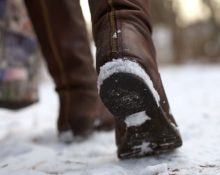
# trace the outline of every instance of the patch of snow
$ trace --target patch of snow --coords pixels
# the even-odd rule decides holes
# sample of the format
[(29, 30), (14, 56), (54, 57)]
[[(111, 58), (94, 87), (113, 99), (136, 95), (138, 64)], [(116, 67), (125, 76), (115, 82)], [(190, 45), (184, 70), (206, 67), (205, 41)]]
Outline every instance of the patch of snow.
[(135, 126), (139, 126), (141, 125), (148, 120), (150, 120), (152, 119), (148, 116), (147, 115), (145, 111), (141, 111), (143, 112), (140, 112), (130, 115), (126, 117), (125, 122), (127, 126), (128, 127)]
[(142, 169), (140, 173), (138, 174), (141, 175), (169, 175), (168, 168), (167, 164), (165, 163), (161, 164), (160, 164), (152, 166), (147, 166), (146, 168)]
[(175, 130), (179, 132), (179, 130), (178, 126), (175, 126), (177, 125), (171, 122), (171, 124)]
[(169, 110), (169, 114), (172, 115), (172, 112), (170, 107)]
[(118, 38), (118, 34), (121, 33), (121, 30), (117, 30), (117, 32), (114, 32), (112, 36), (113, 39), (114, 37), (114, 39)]
[(140, 145), (134, 146), (133, 149), (135, 150), (136, 149), (140, 149), (140, 153), (138, 154), (143, 155), (145, 155), (143, 154), (149, 153), (153, 151), (151, 147), (150, 149), (150, 143), (148, 142), (144, 142)]
[(61, 132), (59, 135), (59, 141), (66, 143), (71, 143), (74, 139), (74, 137), (72, 131), (63, 131), (65, 132)]
[(56, 125), (58, 113), (58, 98), (54, 90), (54, 86), (50, 84), (41, 85), (40, 90), (40, 102), (37, 104), (19, 111), (0, 110), (0, 175), (46, 175), (51, 174), (74, 175), (149, 175), (155, 169), (156, 174), (168, 171), (170, 175), (220, 175), (220, 149), (219, 145), (220, 141), (220, 95), (219, 91), (220, 83), (220, 65), (192, 65), (190, 66), (175, 66), (163, 67), (161, 70), (163, 82), (172, 108), (175, 119), (176, 119), (183, 138), (183, 146), (175, 151), (155, 156), (152, 156), (140, 159), (134, 159), (121, 161), (117, 158), (114, 132), (96, 132), (88, 138), (80, 142), (75, 141), (70, 144), (65, 144), (59, 141), (57, 137)]
[(116, 32), (114, 33), (113, 34), (112, 38), (115, 38), (113, 39), (117, 38), (117, 33)]
[(96, 119), (93, 124), (94, 127), (96, 127), (100, 126), (101, 122), (101, 120), (100, 119)]
[(153, 83), (149, 76), (144, 70), (138, 63), (134, 61), (128, 60), (128, 58), (120, 58), (118, 59), (114, 59), (111, 61), (106, 63), (101, 67), (100, 68), (100, 72), (98, 78), (98, 89), (99, 91), (101, 86), (103, 82), (103, 81), (112, 75), (116, 73), (120, 73), (121, 72), (126, 73), (130, 73), (135, 75), (141, 78), (145, 83), (148, 87), (152, 93), (158, 106), (159, 106), (160, 97), (158, 93), (155, 88), (154, 89)]

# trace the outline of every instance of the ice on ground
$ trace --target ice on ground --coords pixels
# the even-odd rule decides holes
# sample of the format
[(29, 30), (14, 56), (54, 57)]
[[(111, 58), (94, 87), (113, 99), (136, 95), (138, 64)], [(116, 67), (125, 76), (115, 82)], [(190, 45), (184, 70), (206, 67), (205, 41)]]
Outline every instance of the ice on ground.
[(51, 84), (42, 85), (40, 92), (41, 99), (40, 103), (20, 111), (14, 112), (0, 109), (0, 175), (49, 175), (53, 174), (66, 175), (156, 175), (154, 174), (163, 175), (220, 175), (220, 94), (219, 90), (220, 84), (220, 65), (215, 66), (194, 66), (166, 67), (161, 69), (161, 74), (164, 81), (164, 85), (175, 117), (183, 137), (183, 147), (173, 152), (163, 154), (155, 156), (139, 159), (119, 161), (116, 155), (116, 150), (114, 132), (100, 132), (94, 133), (88, 140), (75, 141), (71, 144), (66, 144), (59, 141), (56, 130), (56, 125), (58, 110), (58, 99)]
[(101, 67), (100, 68), (100, 72), (98, 78), (98, 90), (100, 90), (100, 86), (102, 85), (103, 81), (115, 73), (122, 73), (120, 72), (126, 73), (130, 73), (135, 75), (141, 78), (145, 83), (148, 87), (152, 93), (158, 106), (159, 106), (160, 97), (158, 93), (154, 87), (153, 83), (151, 79), (144, 69), (136, 62), (128, 60), (128, 58), (121, 58), (117, 59), (113, 59), (112, 61), (108, 62)]
[(139, 126), (141, 125), (148, 120), (150, 120), (152, 119), (148, 116), (147, 115), (145, 111), (143, 111), (141, 112), (135, 113), (126, 117), (125, 122), (127, 126), (128, 127), (135, 126)]

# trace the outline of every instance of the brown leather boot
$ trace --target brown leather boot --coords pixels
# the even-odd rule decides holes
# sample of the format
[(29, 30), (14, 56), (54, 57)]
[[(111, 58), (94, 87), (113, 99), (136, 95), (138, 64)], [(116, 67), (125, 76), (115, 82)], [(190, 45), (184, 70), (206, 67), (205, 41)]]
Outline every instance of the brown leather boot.
[[(99, 128), (103, 127), (108, 129), (113, 127), (113, 120), (107, 110), (99, 107), (101, 102), (99, 99), (96, 86), (97, 76), (93, 67), (93, 62), (91, 54), (84, 21), (80, 7), (79, 0), (70, 1), (66, 0), (26, 0), (25, 2), (29, 13), (33, 23), (34, 28), (38, 37), (42, 50), (50, 72), (56, 84), (56, 91), (58, 92), (60, 101), (60, 109), (58, 123), (59, 134), (71, 130), (74, 135), (86, 135), (91, 132), (94, 128)], [(99, 119), (99, 125), (97, 125), (97, 119)], [(109, 126), (105, 126), (107, 122)], [(94, 126), (94, 121), (96, 125)]]
[(170, 111), (168, 102), (161, 80), (156, 61), (155, 49), (151, 37), (152, 30), (149, 17), (149, 0), (106, 0), (98, 1), (90, 0), (90, 6), (92, 14), (93, 32), (97, 49), (97, 70), (99, 74), (98, 81), (99, 92), (103, 102), (116, 118), (116, 141), (118, 148), (118, 156), (123, 159), (151, 155), (169, 151), (182, 145), (182, 140), (177, 128), (177, 125)]

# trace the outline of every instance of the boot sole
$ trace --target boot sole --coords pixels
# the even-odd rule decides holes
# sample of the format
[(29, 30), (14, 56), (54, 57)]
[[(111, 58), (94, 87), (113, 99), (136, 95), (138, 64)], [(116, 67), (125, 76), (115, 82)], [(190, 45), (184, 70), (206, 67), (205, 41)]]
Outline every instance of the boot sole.
[[(103, 81), (103, 82), (100, 88), (100, 95), (103, 102), (113, 115), (126, 125), (126, 132), (122, 139), (122, 143), (118, 147), (118, 156), (120, 159), (137, 158), (163, 153), (174, 149), (181, 146), (182, 142), (181, 137), (176, 127), (167, 117), (164, 111), (158, 104), (152, 92), (140, 77), (130, 73), (115, 73)], [(146, 115), (145, 119), (141, 121), (133, 121), (134, 124), (128, 124), (128, 117), (139, 112)]]

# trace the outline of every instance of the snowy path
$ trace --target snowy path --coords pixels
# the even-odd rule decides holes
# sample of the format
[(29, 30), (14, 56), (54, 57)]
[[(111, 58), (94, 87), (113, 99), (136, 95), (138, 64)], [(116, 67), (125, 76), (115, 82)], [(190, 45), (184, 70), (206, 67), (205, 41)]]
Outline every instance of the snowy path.
[(41, 102), (34, 106), (16, 113), (0, 109), (0, 175), (12, 174), (17, 175), (43, 175), (47, 174), (58, 175), (67, 175), (71, 174), (76, 175), (171, 175), (220, 175), (220, 74), (220, 65), (217, 66), (198, 66), (166, 67), (161, 69), (161, 72), (174, 115), (179, 123), (184, 142), (184, 146), (172, 153), (135, 160), (122, 161), (118, 160), (115, 153), (116, 149), (114, 142), (114, 132), (108, 132), (95, 133), (91, 138), (86, 141), (74, 143), (70, 145), (66, 145), (58, 142), (56, 135), (55, 125), (57, 112), (57, 97), (53, 91), (52, 85), (43, 85), (41, 89)]

